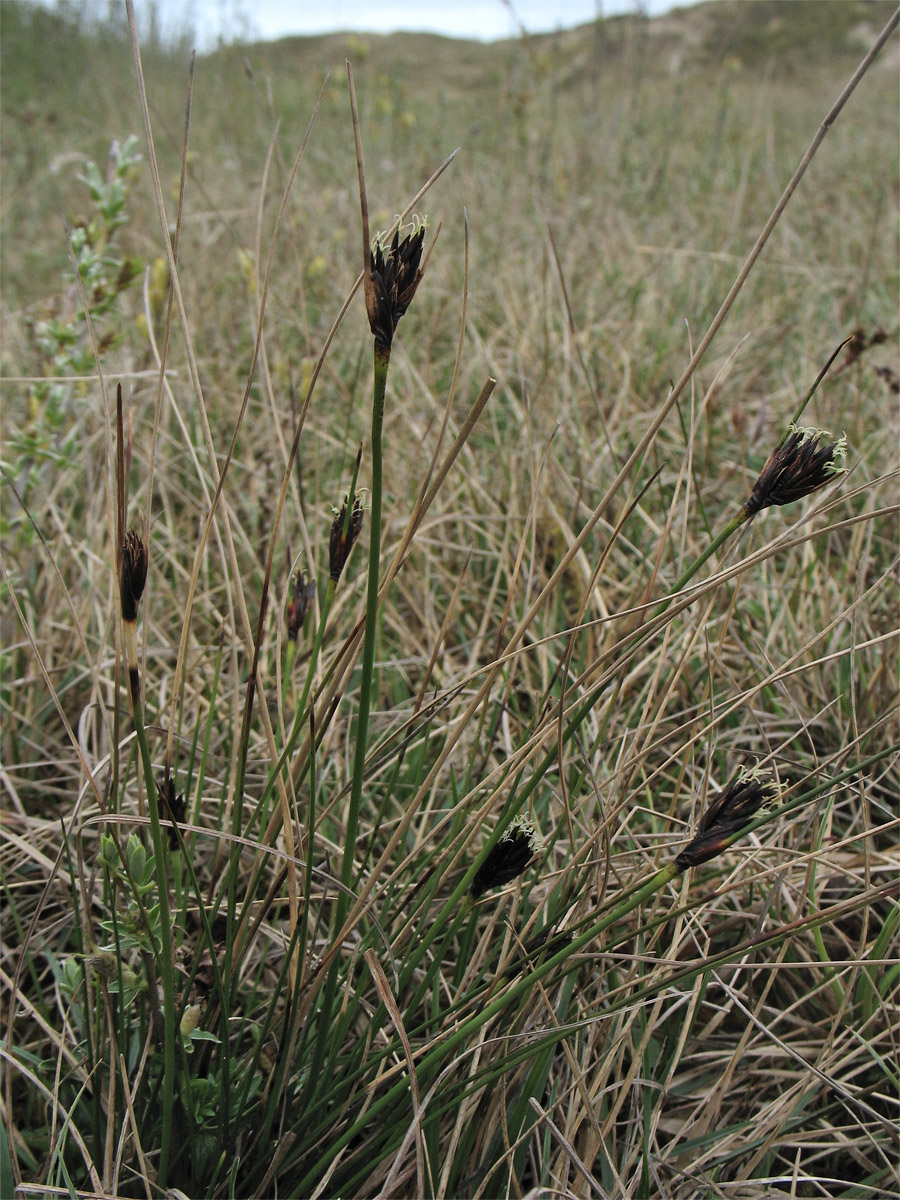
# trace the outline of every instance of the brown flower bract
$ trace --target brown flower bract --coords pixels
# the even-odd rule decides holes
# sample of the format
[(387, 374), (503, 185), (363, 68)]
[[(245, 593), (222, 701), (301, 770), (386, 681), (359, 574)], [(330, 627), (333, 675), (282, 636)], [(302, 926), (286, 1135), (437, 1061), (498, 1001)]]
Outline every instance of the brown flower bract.
[(299, 633), (304, 623), (306, 615), (316, 595), (316, 580), (308, 580), (302, 570), (298, 570), (294, 577), (292, 585), (292, 597), (287, 610), (287, 632), (290, 640), (296, 641)]
[(144, 590), (148, 569), (148, 549), (141, 535), (135, 529), (130, 529), (126, 534), (119, 558), (119, 579), (122, 615), (126, 622), (136, 621), (138, 605)]
[(329, 543), (329, 564), (330, 578), (336, 583), (340, 578), (351, 550), (361, 531), (363, 520), (362, 502), (358, 494), (354, 499), (346, 532), (344, 527), (347, 520), (347, 497), (332, 522)]
[(757, 767), (750, 770), (742, 769), (735, 780), (709, 806), (699, 822), (696, 835), (674, 860), (680, 870), (699, 865), (713, 858), (729, 845), (733, 836), (746, 826), (759, 809), (773, 803), (780, 793), (775, 781), (762, 775)]
[(420, 265), (426, 228), (422, 225), (401, 239), (398, 228), (387, 251), (380, 241), (376, 239), (370, 257), (371, 271), (365, 282), (365, 293), (368, 318), (377, 349), (389, 352), (397, 325), (411, 303), (422, 277)]
[(744, 505), (744, 510), (749, 518), (769, 506), (781, 506), (803, 498), (831, 482), (843, 469), (838, 463), (845, 455), (845, 439), (841, 438), (836, 442), (825, 442), (828, 435), (825, 431), (792, 426), (788, 438), (771, 453)]

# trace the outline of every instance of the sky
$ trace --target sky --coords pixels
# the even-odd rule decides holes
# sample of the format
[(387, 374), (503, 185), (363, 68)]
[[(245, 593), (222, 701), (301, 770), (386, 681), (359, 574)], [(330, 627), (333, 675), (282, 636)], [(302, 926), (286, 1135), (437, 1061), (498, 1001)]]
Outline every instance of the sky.
[[(399, 30), (428, 31), (453, 36), (486, 40), (516, 36), (523, 28), (531, 34), (584, 24), (602, 16), (639, 10), (654, 16), (694, 0), (255, 0), (153, 0), (164, 29), (169, 21), (189, 21), (197, 35), (198, 50), (212, 49), (217, 40), (268, 40), (291, 35), (312, 35), (338, 30), (349, 30), (387, 33)], [(138, 14), (146, 0), (134, 0)]]

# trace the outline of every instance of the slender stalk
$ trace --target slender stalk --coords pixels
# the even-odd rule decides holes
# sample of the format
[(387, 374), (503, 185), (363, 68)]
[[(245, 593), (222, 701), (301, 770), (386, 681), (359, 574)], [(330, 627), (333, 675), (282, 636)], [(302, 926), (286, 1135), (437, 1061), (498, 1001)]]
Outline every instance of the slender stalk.
[(670, 596), (664, 600), (654, 609), (653, 616), (655, 617), (661, 614), (704, 565), (730, 537), (746, 523), (750, 516), (742, 507), (728, 522), (714, 538), (706, 548), (689, 566), (673, 586)]
[[(126, 655), (134, 723), (146, 788), (159, 903), (160, 933), (160, 961), (163, 990), (163, 1040), (162, 1117), (160, 1155), (157, 1183), (162, 1190), (165, 1186), (171, 1148), (174, 1104), (176, 1041), (174, 966), (165, 846), (161, 829), (156, 785), (143, 717), (137, 646), (137, 621), (125, 619), (123, 623)], [(150, 1004), (156, 1003), (151, 994)]]
[[(390, 359), (390, 348), (385, 349), (376, 343), (374, 354), (374, 381), (371, 438), (371, 495), (366, 617), (362, 655), (358, 714), (351, 791), (344, 837), (344, 848), (340, 879), (346, 889), (352, 883), (354, 854), (358, 832), (367, 745), (367, 734), (370, 711), (378, 612), (383, 481), (382, 462), (382, 440), (387, 376)], [(343, 890), (339, 893), (336, 908), (336, 930), (343, 925), (349, 906), (349, 893)]]
[[(354, 855), (359, 826), (374, 664), (374, 652), (377, 630), (382, 500), (382, 436), (387, 374), (391, 349), (385, 350), (376, 343), (372, 428), (372, 482), (367, 599), (355, 747), (351, 789), (345, 831), (339, 890), (335, 906), (334, 927), (336, 936), (343, 927), (350, 905)], [(340, 958), (336, 955), (327, 977), (319, 1019), (320, 1023), (310, 1075), (310, 1092), (305, 1099), (309, 1099), (320, 1082), (336, 994)], [(336, 1039), (331, 1052), (337, 1052)], [(349, 516), (352, 500), (347, 507)]]
[[(425, 1055), (417, 1066), (419, 1080), (431, 1078), (437, 1074), (442, 1064), (457, 1050), (469, 1043), (475, 1033), (552, 971), (576, 953), (606, 929), (620, 920), (680, 874), (680, 868), (671, 863), (658, 871), (629, 897), (575, 938), (565, 947), (513, 984), (456, 1029), (451, 1035)], [(382, 1112), (406, 1100), (409, 1090), (408, 1080), (403, 1078), (370, 1106), (358, 1120), (329, 1147), (330, 1156), (337, 1154)], [(318, 1165), (300, 1181), (297, 1191), (301, 1195), (308, 1194), (320, 1169)]]
[[(343, 521), (338, 514), (332, 528), (332, 537), (339, 531), (336, 561), (332, 562), (303, 690), (286, 743), (274, 767), (270, 773), (262, 794), (244, 831), (243, 837), (249, 837), (256, 822), (265, 820), (270, 798), (295, 749), (305, 722), (310, 724), (310, 738), (301, 751), (300, 762), (315, 753), (313, 710), (308, 705), (330, 613), (340, 576), (361, 524), (361, 511), (356, 508), (356, 488), (362, 452), (360, 447), (347, 500), (343, 508)], [(255, 894), (262, 871), (263, 855), (260, 850), (254, 863), (251, 883), (246, 893), (243, 913), (234, 936), (234, 953), (241, 958), (251, 907), (249, 902)], [(283, 808), (279, 805), (270, 817), (261, 838), (264, 845), (269, 845), (282, 822)], [(313, 831), (313, 815), (309, 816), (307, 828), (307, 857)]]

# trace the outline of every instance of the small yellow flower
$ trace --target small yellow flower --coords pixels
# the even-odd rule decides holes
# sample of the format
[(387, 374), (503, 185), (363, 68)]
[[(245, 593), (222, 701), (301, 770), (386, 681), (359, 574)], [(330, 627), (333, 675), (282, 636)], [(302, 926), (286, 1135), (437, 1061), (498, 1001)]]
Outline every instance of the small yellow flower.
[(254, 260), (251, 254), (239, 246), (237, 253), (239, 264), (243, 275), (247, 284), (248, 291), (250, 295), (255, 294), (256, 288), (256, 277)]
[(164, 314), (167, 301), (170, 282), (170, 274), (168, 262), (165, 257), (160, 256), (155, 259), (149, 268), (148, 289), (148, 296), (151, 313), (155, 321), (161, 321)]
[(305, 273), (308, 280), (313, 280), (321, 277), (326, 274), (329, 268), (329, 260), (322, 254), (317, 254), (307, 264)]

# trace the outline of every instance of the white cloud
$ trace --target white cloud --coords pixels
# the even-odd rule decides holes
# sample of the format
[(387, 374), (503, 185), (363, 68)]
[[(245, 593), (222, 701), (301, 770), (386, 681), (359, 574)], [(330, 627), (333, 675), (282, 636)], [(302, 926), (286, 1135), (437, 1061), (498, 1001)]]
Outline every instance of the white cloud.
[[(637, 10), (638, 0), (557, 0), (552, 5), (543, 0), (459, 0), (444, 0), (443, 4), (427, 0), (330, 0), (326, 3), (311, 3), (307, 0), (193, 0), (187, 7), (202, 47), (210, 47), (219, 38), (259, 37), (268, 40), (293, 34), (310, 35), (342, 29), (389, 33), (398, 30), (422, 30), (485, 40), (516, 35), (520, 24), (531, 33), (586, 24), (597, 17)], [(155, 0), (165, 22), (170, 15), (176, 20), (187, 15), (184, 0)], [(639, 7), (652, 15), (692, 0), (647, 0)], [(143, 0), (135, 0), (138, 10)]]

